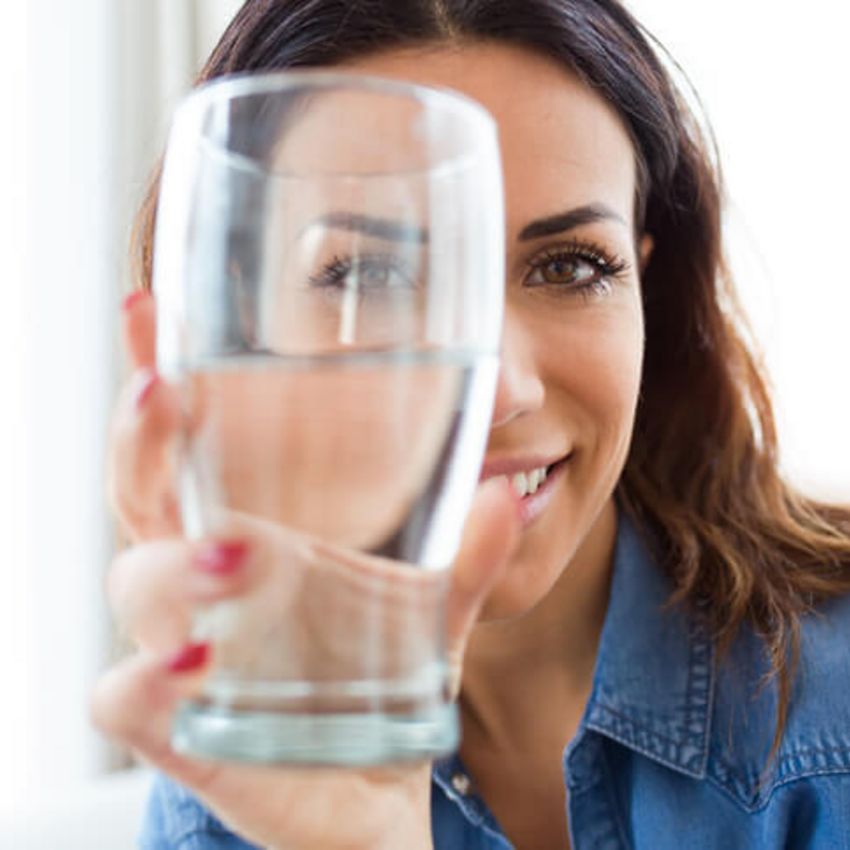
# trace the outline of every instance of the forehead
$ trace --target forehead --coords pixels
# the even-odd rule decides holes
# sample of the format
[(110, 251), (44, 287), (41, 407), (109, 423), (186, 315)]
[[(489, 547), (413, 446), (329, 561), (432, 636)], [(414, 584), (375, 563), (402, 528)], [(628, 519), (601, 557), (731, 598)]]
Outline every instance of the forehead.
[(509, 232), (517, 233), (527, 221), (591, 202), (604, 202), (628, 222), (632, 222), (635, 185), (634, 150), (624, 124), (612, 107), (566, 67), (523, 48), (499, 44), (487, 43), (389, 51), (345, 63), (347, 69), (461, 91), (486, 106), (498, 123), (504, 168)]

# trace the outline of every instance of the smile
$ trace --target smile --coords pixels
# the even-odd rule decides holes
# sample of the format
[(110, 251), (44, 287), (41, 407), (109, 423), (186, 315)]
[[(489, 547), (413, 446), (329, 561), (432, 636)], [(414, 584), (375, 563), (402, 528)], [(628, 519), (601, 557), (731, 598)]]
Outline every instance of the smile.
[(536, 493), (539, 488), (546, 479), (550, 467), (539, 467), (527, 472), (519, 472), (511, 476), (498, 476), (508, 479), (513, 489), (519, 498), (523, 498), (528, 495)]
[(572, 456), (572, 452), (555, 461), (547, 463), (538, 461), (525, 462), (505, 460), (485, 463), (481, 480), (488, 478), (502, 478), (508, 481), (520, 501), (520, 513), (523, 526), (529, 526), (542, 514), (552, 497), (555, 484)]

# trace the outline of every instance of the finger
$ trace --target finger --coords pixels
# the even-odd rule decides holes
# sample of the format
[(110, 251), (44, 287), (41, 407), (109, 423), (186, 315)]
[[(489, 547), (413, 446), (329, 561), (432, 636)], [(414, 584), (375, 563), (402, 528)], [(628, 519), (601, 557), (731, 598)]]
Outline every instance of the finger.
[(126, 348), (134, 368), (154, 368), (156, 356), (155, 347), (155, 304), (152, 294), (145, 290), (137, 290), (125, 299), (122, 314), (122, 331)]
[(199, 760), (180, 754), (172, 745), (172, 721), (180, 701), (197, 695), (209, 666), (209, 650), (192, 644), (170, 658), (144, 653), (129, 659), (103, 676), (95, 689), (90, 708), (92, 720), (100, 730), (188, 788), (245, 838), (258, 846), (279, 846), (282, 839), (288, 847), (351, 847), (350, 835), (358, 835), (357, 846), (401, 846), (396, 835), (391, 843), (386, 843), (387, 823), (418, 823), (423, 812), (427, 830), (427, 801), (430, 785), (430, 766), (424, 763), (383, 766), (354, 772), (320, 767), (282, 769), (270, 766)]
[(192, 543), (177, 539), (152, 542), (134, 547), (123, 552), (115, 559), (107, 581), (107, 590), (114, 615), (122, 630), (139, 645), (150, 651), (165, 652), (185, 642), (190, 634), (193, 612), (197, 606), (245, 594), (259, 579), (254, 563), (252, 548), (244, 541), (211, 541)]
[(123, 744), (144, 759), (186, 785), (204, 784), (216, 769), (215, 765), (184, 758), (173, 750), (170, 739), (173, 714), (179, 702), (197, 693), (209, 662), (209, 649), (204, 645), (189, 645), (169, 657), (151, 653), (140, 653), (126, 660), (105, 674), (98, 683), (93, 694), (90, 709), (92, 721), (105, 735)]
[(144, 368), (134, 374), (120, 395), (113, 420), (110, 447), (108, 484), (110, 500), (123, 524), (133, 539), (148, 539), (175, 535), (181, 526), (176, 494), (175, 473), (176, 453), (183, 420), (179, 397), (175, 389), (166, 383), (152, 370)]
[(482, 484), (479, 488), (467, 521), (460, 550), (453, 569), (451, 586), (447, 602), (447, 640), (450, 664), (459, 678), (461, 659), (469, 636), (487, 596), (503, 574), (519, 539), (520, 523), (515, 496), (508, 482), (502, 479), (492, 479)]

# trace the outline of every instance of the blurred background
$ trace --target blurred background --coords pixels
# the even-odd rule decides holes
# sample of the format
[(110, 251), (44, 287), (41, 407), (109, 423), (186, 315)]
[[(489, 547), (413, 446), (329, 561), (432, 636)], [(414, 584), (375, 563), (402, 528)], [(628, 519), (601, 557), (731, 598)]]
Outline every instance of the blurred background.
[[(89, 728), (86, 703), (96, 675), (116, 652), (102, 588), (104, 574), (115, 547), (115, 532), (104, 497), (104, 457), (110, 407), (124, 367), (116, 330), (120, 302), (130, 288), (126, 257), (132, 216), (164, 140), (171, 112), (239, 4), (236, 0), (29, 0), (4, 7), (5, 45), (0, 57), (0, 97), (8, 120), (0, 137), (0, 257), (5, 279), (0, 286), (0, 388), (5, 403), (0, 418), (0, 671), (0, 849), (5, 850), (130, 850), (147, 778)], [(629, 5), (687, 71), (716, 130), (729, 196), (728, 231), (737, 278), (774, 382), (785, 469), (806, 491), (850, 502), (850, 455), (844, 445), (850, 422), (847, 373), (850, 362), (850, 272), (844, 260), (850, 195), (850, 131), (846, 93), (850, 61), (844, 42), (848, 12), (832, 0), (810, 0), (805, 9), (763, 0), (719, 0), (707, 5), (674, 0), (633, 0)]]

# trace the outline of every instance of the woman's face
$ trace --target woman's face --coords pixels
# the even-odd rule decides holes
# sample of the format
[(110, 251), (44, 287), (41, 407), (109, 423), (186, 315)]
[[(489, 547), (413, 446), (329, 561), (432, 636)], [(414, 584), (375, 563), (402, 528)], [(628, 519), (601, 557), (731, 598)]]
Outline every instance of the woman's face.
[(489, 43), (470, 46), (393, 51), (346, 64), (352, 70), (459, 90), (483, 104), (498, 122), (504, 164), (507, 219), (506, 305), (502, 368), (483, 476), (530, 474), (532, 481), (514, 480), (520, 491), (534, 487), (538, 469), (547, 469), (546, 480), (521, 500), (524, 520), (521, 541), (507, 573), (488, 599), (484, 618), (512, 617), (531, 609), (549, 590), (611, 504), (612, 494), (623, 468), (630, 443), (640, 383), (644, 332), (638, 272), (650, 241), (635, 243), (633, 211), (635, 192), (634, 150), (622, 122), (606, 102), (560, 65), (522, 49)]

